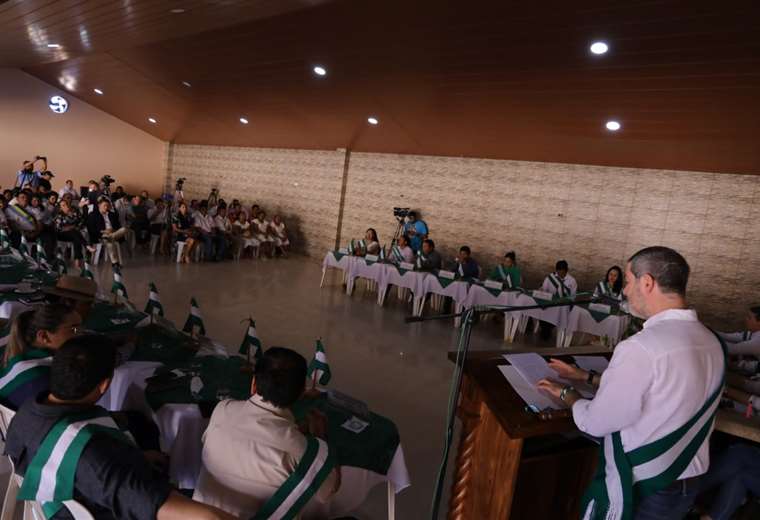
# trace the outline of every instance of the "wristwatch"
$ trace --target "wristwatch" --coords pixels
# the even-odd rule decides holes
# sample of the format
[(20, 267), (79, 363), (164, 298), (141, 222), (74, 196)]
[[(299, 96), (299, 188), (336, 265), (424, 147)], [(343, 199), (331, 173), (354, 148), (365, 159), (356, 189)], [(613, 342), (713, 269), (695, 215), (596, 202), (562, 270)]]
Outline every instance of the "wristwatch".
[(564, 402), (566, 397), (567, 393), (571, 391), (575, 391), (575, 388), (569, 385), (564, 387), (561, 391), (559, 396), (560, 400)]
[(594, 378), (597, 374), (597, 372), (592, 369), (588, 371), (588, 375), (586, 379), (586, 383), (589, 385), (593, 385)]

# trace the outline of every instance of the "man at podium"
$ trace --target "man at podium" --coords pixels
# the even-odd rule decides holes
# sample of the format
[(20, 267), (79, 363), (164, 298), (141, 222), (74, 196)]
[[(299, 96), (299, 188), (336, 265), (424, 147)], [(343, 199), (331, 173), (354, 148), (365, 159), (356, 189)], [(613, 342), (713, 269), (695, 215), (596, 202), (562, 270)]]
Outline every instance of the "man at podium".
[(630, 258), (626, 267), (624, 292), (629, 301), (632, 313), (646, 319), (642, 331), (618, 344), (608, 367), (601, 376), (581, 370), (557, 360), (552, 360), (552, 367), (563, 377), (599, 385), (594, 399), (585, 399), (571, 386), (563, 386), (548, 380), (541, 381), (538, 387), (569, 404), (572, 409), (573, 419), (580, 430), (601, 440), (597, 472), (583, 499), (582, 518), (613, 520), (628, 518), (639, 520), (682, 518), (689, 511), (698, 491), (699, 477), (707, 471), (709, 464), (709, 440), (724, 382), (725, 360), (719, 338), (700, 322), (694, 310), (687, 307), (685, 295), (689, 272), (688, 263), (677, 251), (657, 245), (640, 250)]

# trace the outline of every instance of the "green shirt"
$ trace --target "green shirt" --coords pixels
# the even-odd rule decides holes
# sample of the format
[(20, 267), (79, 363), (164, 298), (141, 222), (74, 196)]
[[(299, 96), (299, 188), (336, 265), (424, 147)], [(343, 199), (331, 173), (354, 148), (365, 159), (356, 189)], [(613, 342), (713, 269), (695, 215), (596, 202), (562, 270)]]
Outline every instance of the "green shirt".
[[(504, 282), (506, 280), (502, 274), (502, 270), (505, 275), (509, 274), (510, 278), (511, 278), (513, 287), (520, 287), (522, 279), (521, 278), (521, 272), (518, 266), (513, 266), (508, 268), (503, 266), (497, 265), (492, 270), (488, 275), (488, 279), (500, 281)], [(501, 270), (499, 269), (501, 266)]]

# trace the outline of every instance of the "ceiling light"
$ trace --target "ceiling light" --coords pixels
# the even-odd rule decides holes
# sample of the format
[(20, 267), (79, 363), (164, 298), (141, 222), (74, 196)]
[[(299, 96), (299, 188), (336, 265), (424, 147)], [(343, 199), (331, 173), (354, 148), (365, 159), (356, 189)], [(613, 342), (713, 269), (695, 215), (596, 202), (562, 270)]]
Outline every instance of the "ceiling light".
[(605, 125), (608, 130), (613, 131), (617, 131), (621, 128), (621, 124), (618, 121), (610, 120)]
[(186, 12), (186, 10), (182, 8), (181, 8), (170, 9), (170, 13), (175, 14), (181, 14), (185, 12)]
[(327, 70), (324, 67), (320, 66), (316, 66), (313, 68), (313, 72), (317, 75), (320, 76), (324, 76), (327, 74)]
[(62, 45), (54, 43), (50, 43), (46, 45), (48, 46), (47, 47), (51, 49), (60, 49)]
[(596, 55), (600, 55), (604, 54), (608, 52), (609, 48), (608, 44), (602, 41), (598, 41), (593, 43), (590, 47), (591, 52)]
[(182, 81), (182, 85), (184, 85), (186, 87), (190, 88), (192, 86), (189, 82), (185, 81)]
[(93, 90), (96, 94), (101, 95), (103, 95), (104, 92), (102, 90), (98, 88), (94, 88)]
[(369, 117), (367, 120), (369, 124), (373, 125), (377, 125), (379, 124), (379, 120), (375, 117)]
[(244, 117), (240, 117), (239, 120), (242, 124), (247, 124), (249, 123), (248, 119)]
[(148, 120), (151, 124), (156, 124), (157, 122), (157, 120), (155, 118), (151, 117), (149, 117)]

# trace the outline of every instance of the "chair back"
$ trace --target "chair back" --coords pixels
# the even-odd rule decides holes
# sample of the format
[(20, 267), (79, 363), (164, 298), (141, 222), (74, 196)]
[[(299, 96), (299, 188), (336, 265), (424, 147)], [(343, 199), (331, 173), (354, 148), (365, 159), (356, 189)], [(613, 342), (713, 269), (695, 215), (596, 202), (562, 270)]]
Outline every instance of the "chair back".
[(3, 405), (0, 405), (0, 434), (2, 434), (2, 438), (6, 440), (8, 428), (16, 412), (7, 407)]

